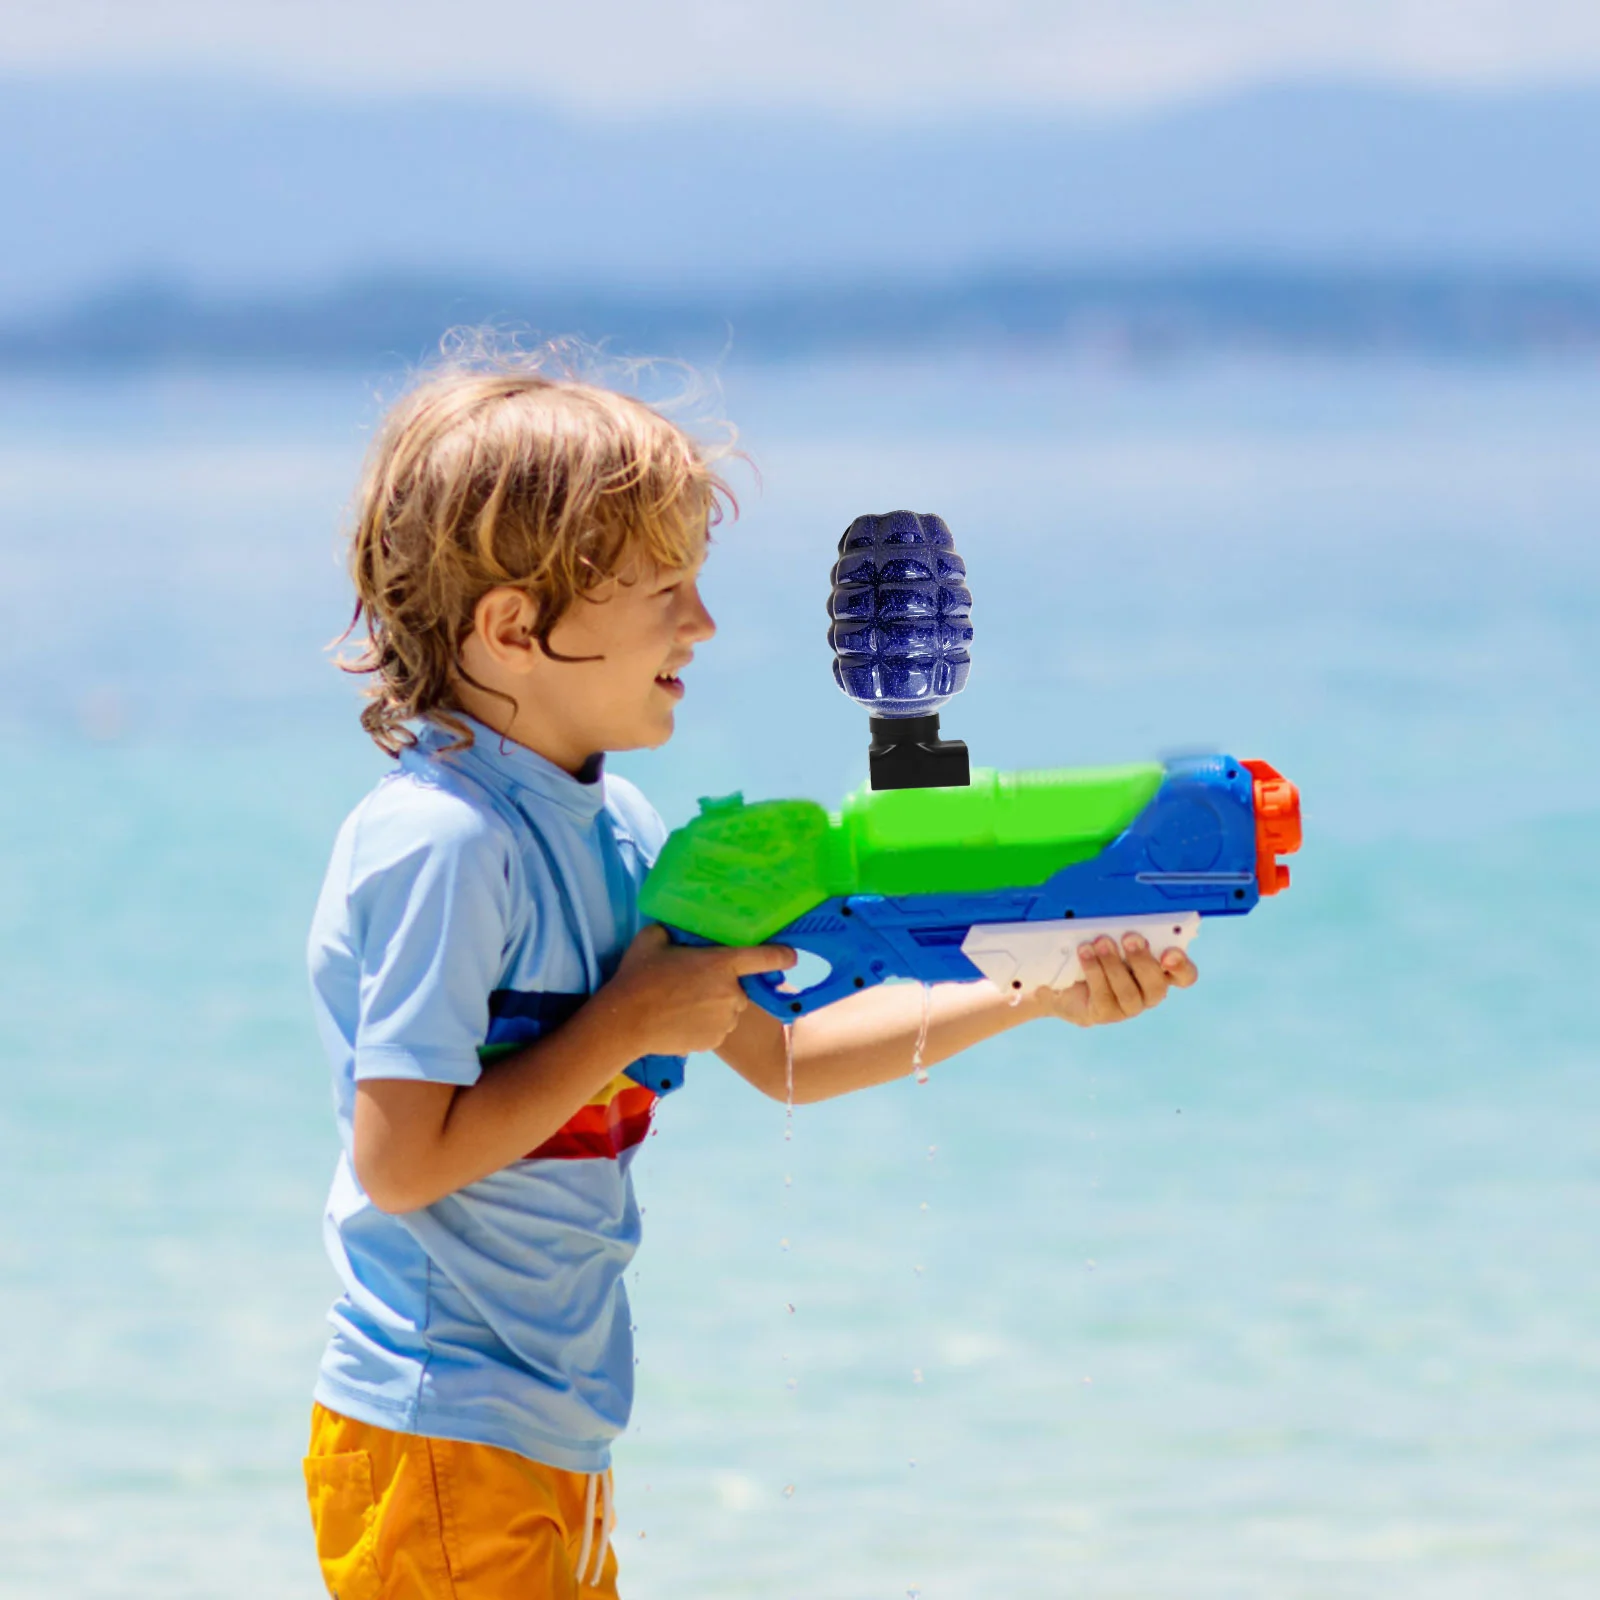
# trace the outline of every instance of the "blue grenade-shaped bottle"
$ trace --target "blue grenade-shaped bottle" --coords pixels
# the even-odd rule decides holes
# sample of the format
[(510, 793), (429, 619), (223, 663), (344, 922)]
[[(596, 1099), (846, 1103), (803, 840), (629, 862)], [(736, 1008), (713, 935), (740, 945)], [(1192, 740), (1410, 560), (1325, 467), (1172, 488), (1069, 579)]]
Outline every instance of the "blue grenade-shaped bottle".
[(964, 685), (970, 670), (971, 604), (965, 569), (947, 525), (937, 516), (898, 511), (855, 518), (840, 540), (829, 605), (835, 679), (844, 693), (867, 708), (871, 717), (870, 782), (873, 789), (965, 786), (970, 780), (966, 744), (939, 737), (939, 711)]

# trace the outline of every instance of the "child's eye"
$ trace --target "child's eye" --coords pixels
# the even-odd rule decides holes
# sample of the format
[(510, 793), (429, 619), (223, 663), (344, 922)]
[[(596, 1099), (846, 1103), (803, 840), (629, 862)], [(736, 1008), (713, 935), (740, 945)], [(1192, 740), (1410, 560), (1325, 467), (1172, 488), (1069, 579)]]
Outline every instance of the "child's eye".
[(663, 580), (653, 593), (657, 595), (675, 595), (681, 592), (685, 586), (694, 582), (698, 575), (698, 569), (682, 571), (676, 576)]

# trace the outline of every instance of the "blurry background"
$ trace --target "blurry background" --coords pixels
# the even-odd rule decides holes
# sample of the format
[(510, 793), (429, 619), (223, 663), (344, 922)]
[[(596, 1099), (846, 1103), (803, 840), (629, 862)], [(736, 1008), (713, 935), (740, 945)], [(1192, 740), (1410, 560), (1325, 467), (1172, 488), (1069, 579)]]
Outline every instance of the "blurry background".
[(1595, 1021), (1600, 555), (1600, 11), (1562, 0), (939, 4), (341, 4), (5, 0), (0, 37), (0, 663), (7, 681), (0, 870), (5, 1095), (0, 1101), (0, 1594), (251, 1600), (317, 1593), (297, 1465), (331, 1283), (317, 1231), (334, 1145), (326, 1076), (305, 1003), (301, 942), (334, 829), (381, 768), (324, 648), (349, 618), (337, 540), (361, 456), (383, 406), (451, 324), (480, 322), (694, 361), (755, 463), (707, 575), (722, 635), (697, 661), (672, 746), (618, 762), (675, 822), (705, 793), (838, 795), (864, 775), (864, 718), (831, 687), (822, 608), (835, 538), (856, 513), (907, 505), (947, 517), (973, 572), (977, 670), (945, 724), (992, 765), (1085, 764), (1209, 746), (1269, 758), (1304, 787), (1308, 836), (1291, 893), (1201, 940), (1202, 987), (1126, 1030), (1022, 1032), (906, 1084), (784, 1118), (704, 1059), (642, 1156), (638, 1422), (618, 1454), (625, 1592), (651, 1596), (1572, 1597), (1600, 1590), (1600, 1157)]

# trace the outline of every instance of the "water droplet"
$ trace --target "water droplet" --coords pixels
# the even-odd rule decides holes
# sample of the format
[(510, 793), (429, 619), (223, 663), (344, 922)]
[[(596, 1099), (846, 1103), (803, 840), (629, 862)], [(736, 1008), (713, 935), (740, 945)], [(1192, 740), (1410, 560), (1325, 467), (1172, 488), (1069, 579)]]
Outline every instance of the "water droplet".
[(914, 1384), (921, 1384), (923, 1381), (923, 1372), (921, 1368), (914, 1368), (912, 1371), (912, 1380)]
[(785, 1024), (783, 1028), (785, 1051), (786, 1091), (786, 1118), (784, 1137), (786, 1142), (792, 1140), (792, 1131), (794, 1108), (794, 1055), (793, 1024)]
[(913, 1268), (914, 1273), (917, 1275), (922, 1275), (925, 1270), (924, 1266), (920, 1264), (916, 1264)]
[(925, 1201), (920, 1203), (919, 1210), (925, 1212), (929, 1210), (928, 1202)]
[(1092, 1378), (1088, 1376), (1084, 1376), (1081, 1382), (1085, 1385), (1092, 1385)]
[(786, 1173), (784, 1177), (784, 1185), (787, 1189), (792, 1186), (792, 1174)]
[(920, 1600), (921, 1590), (916, 1588), (908, 1588), (906, 1592), (907, 1600)]
[(780, 1248), (786, 1252), (790, 1250), (790, 1241), (786, 1236), (780, 1240)]
[(792, 1378), (786, 1381), (786, 1389), (790, 1392), (796, 1392), (798, 1387), (798, 1380)]
[(792, 1498), (795, 1493), (796, 1486), (792, 1483), (784, 1486), (782, 1491), (785, 1498)]
[(939, 1147), (935, 1144), (928, 1147), (928, 1160), (934, 1160), (938, 1152)]
[(1092, 1271), (1096, 1269), (1096, 1261), (1092, 1258), (1087, 1259), (1085, 1264), (1087, 1269)]
[(913, 1052), (912, 1063), (916, 1083), (924, 1086), (928, 1081), (928, 1071), (922, 1060), (928, 1036), (931, 1016), (931, 987), (926, 983), (922, 984), (921, 1021)]

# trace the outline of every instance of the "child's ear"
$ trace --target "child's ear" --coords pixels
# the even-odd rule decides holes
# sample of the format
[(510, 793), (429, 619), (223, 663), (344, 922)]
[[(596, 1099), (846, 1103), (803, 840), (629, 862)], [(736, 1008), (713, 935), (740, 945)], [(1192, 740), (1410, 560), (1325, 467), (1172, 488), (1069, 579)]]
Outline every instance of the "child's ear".
[(491, 660), (503, 667), (516, 671), (525, 665), (531, 652), (539, 649), (532, 633), (535, 617), (535, 607), (530, 597), (520, 590), (508, 587), (496, 587), (482, 596), (474, 608), (473, 631)]

